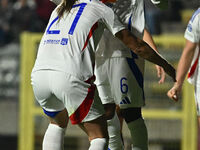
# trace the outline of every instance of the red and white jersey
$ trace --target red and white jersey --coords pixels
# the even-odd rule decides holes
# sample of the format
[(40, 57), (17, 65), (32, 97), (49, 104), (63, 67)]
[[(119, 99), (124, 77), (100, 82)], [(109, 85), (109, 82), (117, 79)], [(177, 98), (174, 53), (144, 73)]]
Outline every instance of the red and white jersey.
[[(145, 26), (144, 9), (144, 0), (116, 0), (116, 2), (112, 3), (108, 3), (108, 6), (110, 6), (118, 17), (120, 18), (120, 20), (133, 34), (142, 39)], [(105, 31), (100, 42), (99, 47), (97, 53), (97, 57), (107, 57), (105, 58), (114, 57), (132, 57), (130, 51), (127, 51), (128, 48), (118, 39), (117, 38), (112, 36), (110, 31), (109, 31), (105, 29)]]
[(198, 46), (195, 51), (193, 59), (188, 75), (188, 81), (193, 84), (198, 85), (196, 84), (200, 85), (200, 72), (199, 74), (200, 68), (199, 56), (200, 52), (199, 46), (200, 44), (200, 7), (193, 15), (189, 22), (186, 30), (185, 33), (184, 37), (188, 40), (194, 43), (198, 43)]
[(100, 40), (104, 30), (106, 28), (113, 34), (114, 34), (125, 28), (118, 20), (112, 9), (108, 7), (101, 2), (97, 0), (78, 0), (75, 4), (70, 12), (65, 14), (60, 20), (56, 11), (59, 6), (53, 11), (48, 24), (45, 32), (40, 43), (36, 61), (34, 66), (33, 71), (44, 69), (50, 69), (64, 72), (72, 75), (82, 80), (86, 80), (93, 76), (95, 59), (95, 54), (97, 46)]

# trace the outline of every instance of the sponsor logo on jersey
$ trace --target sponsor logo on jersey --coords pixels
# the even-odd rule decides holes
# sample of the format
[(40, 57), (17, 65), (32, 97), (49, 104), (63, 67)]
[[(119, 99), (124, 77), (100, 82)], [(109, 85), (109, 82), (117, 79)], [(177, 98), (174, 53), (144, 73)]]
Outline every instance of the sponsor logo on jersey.
[(192, 32), (192, 25), (190, 24), (188, 24), (187, 28), (189, 32)]
[(48, 39), (46, 40), (44, 40), (44, 44), (59, 44), (60, 42), (60, 40)]

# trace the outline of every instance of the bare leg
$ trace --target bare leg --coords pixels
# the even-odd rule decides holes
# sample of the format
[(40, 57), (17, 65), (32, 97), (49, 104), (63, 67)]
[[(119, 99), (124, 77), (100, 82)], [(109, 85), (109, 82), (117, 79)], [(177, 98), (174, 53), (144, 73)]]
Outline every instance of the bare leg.
[(124, 148), (123, 141), (122, 141), (120, 126), (120, 122), (115, 110), (116, 108), (116, 104), (114, 103), (107, 103), (109, 104), (104, 104), (104, 109), (106, 113), (105, 114), (107, 121), (108, 128), (109, 140), (109, 146), (108, 144), (109, 149), (114, 150), (123, 150)]
[(106, 120), (109, 120), (113, 118), (115, 114), (116, 104), (114, 103), (109, 103), (107, 104), (103, 104), (104, 107)]
[(123, 122), (124, 120), (121, 114), (120, 108), (118, 104), (116, 107), (116, 111), (120, 122), (120, 127), (121, 137), (124, 144), (123, 138), (123, 134), (122, 132), (123, 126)]
[(88, 136), (89, 140), (90, 141), (96, 138), (107, 138), (108, 140), (107, 124), (107, 123), (104, 116), (102, 116), (94, 120), (87, 122), (86, 122), (79, 124), (79, 127), (85, 131)]
[(65, 108), (64, 110), (60, 112), (53, 118), (49, 117), (50, 123), (55, 124), (62, 128), (66, 128), (68, 124), (69, 119), (67, 110)]
[(142, 117), (141, 110), (141, 109), (139, 106), (138, 108), (134, 107), (136, 108), (131, 108), (121, 109), (121, 114), (125, 120), (125, 122), (126, 122), (130, 132), (132, 141), (132, 150), (140, 149), (141, 150), (148, 150), (148, 135), (146, 126), (144, 121)]
[(107, 150), (108, 148), (108, 139), (107, 124), (105, 117), (106, 116), (102, 116), (92, 121), (86, 122), (79, 124), (79, 127), (85, 131), (88, 136), (89, 140), (91, 144), (89, 150)]
[(64, 138), (65, 130), (67, 126), (68, 122), (68, 114), (66, 110), (66, 109), (59, 113), (53, 118), (49, 117), (50, 123), (45, 133), (43, 141), (43, 150), (64, 150)]

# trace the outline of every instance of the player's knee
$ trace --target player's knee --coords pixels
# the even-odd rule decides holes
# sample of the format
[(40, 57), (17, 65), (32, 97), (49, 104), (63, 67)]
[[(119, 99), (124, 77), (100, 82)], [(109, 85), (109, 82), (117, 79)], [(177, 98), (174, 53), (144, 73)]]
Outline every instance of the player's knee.
[(55, 121), (55, 119), (51, 118), (50, 119), (50, 123), (54, 124), (62, 128), (67, 128), (68, 122), (68, 120), (64, 119), (63, 120)]
[(67, 128), (68, 122), (69, 121), (65, 119), (58, 125), (62, 128)]
[(141, 111), (141, 107), (137, 107), (133, 108), (121, 109), (121, 114), (124, 119), (125, 119), (126, 123), (128, 123), (136, 120), (142, 117)]
[(68, 115), (68, 114), (65, 108), (64, 110), (60, 112), (53, 117), (50, 117), (49, 115), (50, 121), (50, 122), (57, 125), (62, 128), (66, 128), (68, 124), (68, 118), (69, 120)]
[(105, 114), (106, 119), (109, 120), (113, 118), (114, 117), (116, 105), (114, 103), (110, 103), (108, 104), (104, 104)]

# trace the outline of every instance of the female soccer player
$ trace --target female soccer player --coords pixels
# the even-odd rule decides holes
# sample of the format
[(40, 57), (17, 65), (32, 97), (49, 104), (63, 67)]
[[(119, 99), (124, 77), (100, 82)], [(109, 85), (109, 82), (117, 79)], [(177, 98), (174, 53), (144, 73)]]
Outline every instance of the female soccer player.
[[(116, 104), (120, 107), (117, 107), (121, 117), (126, 122), (130, 132), (132, 141), (132, 150), (136, 149), (147, 150), (148, 148), (148, 140), (147, 129), (141, 113), (141, 110), (145, 103), (145, 99), (143, 85), (144, 63), (144, 59), (132, 52), (120, 41), (116, 38), (112, 36), (110, 32), (106, 29), (100, 42), (96, 57), (96, 83), (99, 94), (109, 119), (108, 122), (108, 131), (110, 139), (109, 142), (109, 148), (112, 150), (121, 150), (123, 146), (119, 130), (119, 123), (118, 118), (114, 114), (115, 104)], [(157, 50), (156, 46), (150, 34), (147, 29), (145, 24), (144, 9), (144, 0), (118, 0), (113, 3), (105, 3), (110, 6), (123, 23), (132, 33), (149, 44), (154, 50)], [(158, 75), (160, 79), (159, 83), (163, 83), (165, 78), (165, 74), (162, 68), (156, 65)]]
[[(114, 35), (121, 40), (138, 55), (146, 59), (163, 67), (168, 74), (175, 80), (175, 69), (164, 59), (152, 49), (144, 42), (137, 38), (120, 23), (112, 10), (97, 0), (63, 0), (59, 6), (53, 11), (45, 32), (40, 43), (37, 56), (34, 67), (32, 71), (32, 84), (35, 97), (43, 109), (45, 113), (49, 118), (50, 122), (49, 126), (45, 134), (43, 144), (43, 150), (63, 150), (64, 131), (68, 123), (68, 119), (70, 119), (72, 124), (76, 124), (87, 133), (91, 144), (89, 150), (107, 150), (108, 139), (107, 126), (102, 105), (100, 99), (95, 95), (96, 88), (93, 83), (95, 79), (94, 73), (95, 57), (96, 48), (105, 28), (107, 28)], [(51, 96), (54, 96), (58, 99), (51, 99)]]
[(176, 78), (177, 82), (175, 82), (173, 87), (168, 91), (167, 95), (172, 99), (176, 101), (178, 101), (179, 95), (181, 92), (185, 77), (189, 69), (188, 77), (188, 81), (194, 85), (195, 87), (195, 96), (197, 108), (198, 124), (199, 129), (198, 134), (198, 150), (200, 149), (200, 73), (199, 75), (200, 67), (199, 57), (200, 55), (200, 48), (199, 50), (200, 44), (200, 7), (193, 15), (190, 20), (186, 30), (185, 33), (184, 37), (186, 38), (186, 44), (184, 48), (180, 59), (178, 65)]

